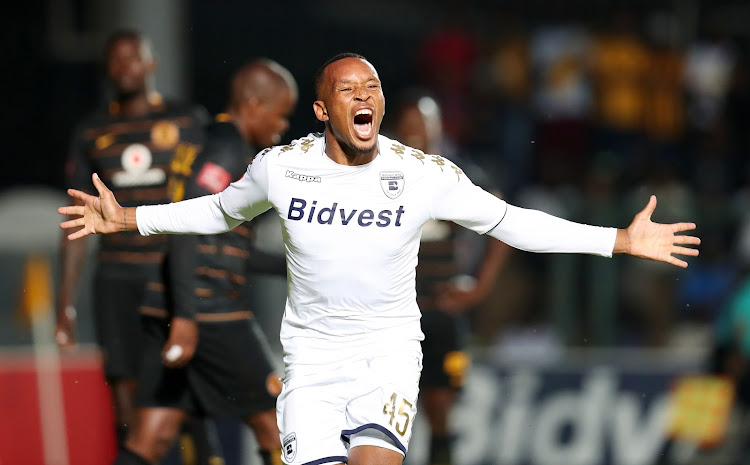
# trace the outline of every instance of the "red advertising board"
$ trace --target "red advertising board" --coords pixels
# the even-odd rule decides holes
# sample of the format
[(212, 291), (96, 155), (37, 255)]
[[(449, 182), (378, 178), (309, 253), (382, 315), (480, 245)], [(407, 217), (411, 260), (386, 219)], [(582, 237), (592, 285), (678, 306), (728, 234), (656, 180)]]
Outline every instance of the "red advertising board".
[(42, 353), (30, 351), (16, 352), (0, 352), (0, 453), (0, 465), (98, 465), (111, 462), (115, 456), (116, 448), (109, 390), (104, 379), (98, 352), (93, 349), (82, 349), (72, 353), (58, 354), (53, 350)]

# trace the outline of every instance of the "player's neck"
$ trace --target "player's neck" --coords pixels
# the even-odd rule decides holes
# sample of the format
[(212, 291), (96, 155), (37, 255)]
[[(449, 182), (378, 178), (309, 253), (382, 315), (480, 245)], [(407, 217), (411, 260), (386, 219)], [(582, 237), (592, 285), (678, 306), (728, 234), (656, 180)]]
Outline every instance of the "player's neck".
[(138, 93), (118, 95), (115, 104), (119, 115), (132, 117), (145, 115), (151, 111), (152, 104), (146, 92), (138, 92)]
[(349, 166), (355, 166), (367, 164), (375, 158), (378, 152), (378, 146), (376, 143), (372, 150), (366, 152), (358, 151), (340, 144), (330, 131), (326, 129), (325, 136), (326, 141), (325, 150), (326, 155), (332, 160), (338, 164)]
[(229, 116), (228, 121), (234, 124), (237, 130), (240, 134), (243, 140), (252, 143), (252, 139), (251, 135), (245, 125), (241, 124), (242, 118), (238, 111), (230, 108), (224, 114)]

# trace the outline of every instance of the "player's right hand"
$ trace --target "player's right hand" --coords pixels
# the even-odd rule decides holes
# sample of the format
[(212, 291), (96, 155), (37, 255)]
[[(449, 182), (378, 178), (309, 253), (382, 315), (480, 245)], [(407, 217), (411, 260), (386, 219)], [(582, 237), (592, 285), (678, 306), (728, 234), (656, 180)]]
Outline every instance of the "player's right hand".
[[(168, 340), (164, 346), (162, 352), (162, 360), (164, 365), (170, 368), (177, 368), (186, 365), (192, 358), (195, 352), (198, 341), (198, 328), (197, 324), (194, 320), (178, 317), (174, 317), (170, 324), (170, 332)], [(181, 350), (172, 349), (173, 346), (179, 346)]]
[(81, 229), (67, 236), (70, 241), (92, 234), (100, 233), (105, 234), (124, 230), (125, 209), (120, 206), (112, 193), (100, 179), (95, 172), (92, 176), (92, 180), (98, 192), (98, 197), (73, 189), (68, 189), (68, 194), (83, 203), (83, 205), (74, 205), (59, 208), (57, 213), (80, 217), (60, 223), (60, 228), (67, 229), (82, 227)]
[(55, 340), (59, 348), (66, 349), (75, 345), (75, 334), (76, 312), (75, 308), (69, 304), (65, 309), (58, 311), (57, 321), (55, 331)]

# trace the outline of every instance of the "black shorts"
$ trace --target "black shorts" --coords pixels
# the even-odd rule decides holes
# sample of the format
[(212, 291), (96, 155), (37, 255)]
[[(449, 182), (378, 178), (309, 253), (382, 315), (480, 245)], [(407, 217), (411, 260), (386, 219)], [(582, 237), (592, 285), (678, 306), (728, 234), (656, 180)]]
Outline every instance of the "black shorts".
[(140, 361), (140, 349), (143, 336), (138, 308), (142, 302), (148, 275), (122, 276), (99, 272), (95, 275), (94, 286), (94, 317), (97, 341), (102, 351), (105, 377), (109, 380), (126, 379), (135, 379), (138, 374), (138, 365)]
[(463, 384), (466, 371), (469, 366), (469, 359), (467, 353), (463, 351), (466, 332), (466, 323), (463, 318), (438, 311), (424, 311), (421, 320), (421, 326), (426, 339), (422, 342), (423, 358), (423, 368), (420, 380), (420, 388), (460, 388)]
[(276, 396), (281, 387), (279, 376), (274, 371), (267, 342), (256, 320), (245, 320), (199, 323), (199, 341), (194, 355), (188, 365), (182, 368), (171, 369), (164, 366), (161, 359), (161, 353), (169, 333), (168, 320), (143, 315), (144, 341), (143, 355), (136, 399), (137, 407), (159, 407), (176, 408), (198, 415), (217, 417), (243, 417), (275, 408)]

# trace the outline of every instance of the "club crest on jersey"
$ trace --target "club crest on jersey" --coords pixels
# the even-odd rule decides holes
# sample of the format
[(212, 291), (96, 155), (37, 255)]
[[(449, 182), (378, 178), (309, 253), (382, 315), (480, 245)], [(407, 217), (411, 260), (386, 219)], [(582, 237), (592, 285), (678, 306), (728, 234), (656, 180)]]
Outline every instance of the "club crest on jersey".
[(155, 168), (151, 168), (152, 160), (152, 155), (149, 149), (143, 144), (130, 144), (123, 152), (121, 156), (121, 164), (124, 170), (114, 174), (112, 178), (112, 183), (118, 187), (123, 187), (140, 186), (161, 184), (165, 182), (166, 178), (166, 174), (163, 169)]
[(398, 171), (384, 171), (380, 173), (380, 178), (381, 186), (386, 196), (392, 199), (396, 199), (403, 191), (405, 182), (403, 173)]
[(294, 432), (289, 434), (283, 439), (282, 444), (283, 453), (285, 458), (287, 462), (293, 461), (296, 456), (297, 450), (297, 446), (296, 435)]
[(179, 140), (179, 128), (173, 122), (167, 121), (159, 121), (151, 128), (151, 139), (155, 147), (161, 150), (169, 149), (175, 146)]

